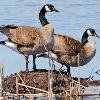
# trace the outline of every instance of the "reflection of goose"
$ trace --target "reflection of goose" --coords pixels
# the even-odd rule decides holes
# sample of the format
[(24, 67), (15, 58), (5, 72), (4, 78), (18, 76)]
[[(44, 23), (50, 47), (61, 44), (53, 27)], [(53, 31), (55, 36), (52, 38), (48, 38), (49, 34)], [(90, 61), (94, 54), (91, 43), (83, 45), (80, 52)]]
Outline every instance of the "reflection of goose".
[[(52, 50), (50, 49), (52, 48), (54, 44), (54, 40), (53, 36), (54, 30), (53, 26), (50, 24), (49, 23), (45, 17), (45, 13), (48, 12), (54, 12), (52, 11), (58, 12), (58, 10), (56, 10), (52, 4), (47, 4), (45, 5), (44, 5), (39, 14), (39, 17), (40, 21), (44, 27), (43, 28), (39, 28), (27, 26), (19, 26), (9, 25), (0, 27), (0, 32), (7, 36), (9, 39), (6, 41), (1, 41), (0, 43), (16, 51), (18, 51), (24, 55), (26, 59), (26, 70), (28, 70), (28, 56), (31, 55), (37, 55), (35, 54), (46, 52), (45, 47), (44, 49), (44, 44), (48, 50)], [(34, 57), (35, 59), (35, 56)]]
[[(67, 69), (68, 71), (69, 76), (70, 74), (70, 66), (75, 67), (79, 66), (78, 65), (78, 57), (77, 55), (79, 52), (80, 56), (79, 58), (80, 66), (82, 66), (86, 64), (95, 56), (96, 50), (95, 45), (94, 45), (90, 43), (89, 44), (88, 37), (89, 36), (95, 36), (99, 38), (99, 37), (96, 33), (94, 29), (90, 28), (86, 30), (83, 35), (82, 38), (81, 42), (79, 42), (79, 41), (67, 36), (62, 35), (54, 34), (54, 39), (55, 41), (53, 49), (51, 51), (52, 58), (51, 59), (55, 60), (60, 63), (64, 65), (69, 69)], [(46, 52), (46, 53), (38, 55), (38, 57), (48, 57), (48, 52)]]

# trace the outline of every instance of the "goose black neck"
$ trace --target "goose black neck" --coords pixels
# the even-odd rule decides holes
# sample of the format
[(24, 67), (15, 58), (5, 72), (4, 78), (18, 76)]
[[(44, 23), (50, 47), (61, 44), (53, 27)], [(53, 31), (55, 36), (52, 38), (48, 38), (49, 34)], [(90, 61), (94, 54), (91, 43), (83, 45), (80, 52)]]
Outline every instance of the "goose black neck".
[(82, 37), (82, 40), (81, 41), (84, 46), (88, 41), (88, 35), (86, 31), (85, 31)]
[(39, 15), (39, 19), (43, 27), (44, 26), (48, 24), (50, 23), (48, 21), (45, 17), (46, 10), (43, 8), (45, 7), (43, 7), (40, 12)]

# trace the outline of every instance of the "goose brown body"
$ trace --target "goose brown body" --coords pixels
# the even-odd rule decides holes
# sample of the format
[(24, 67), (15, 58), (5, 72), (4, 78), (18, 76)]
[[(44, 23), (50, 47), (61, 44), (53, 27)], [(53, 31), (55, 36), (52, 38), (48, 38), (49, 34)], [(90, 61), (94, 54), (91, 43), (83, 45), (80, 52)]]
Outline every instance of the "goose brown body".
[[(93, 57), (94, 57), (96, 52), (96, 48), (93, 47), (92, 49), (91, 46), (88, 42), (87, 44), (86, 44), (82, 47), (80, 52), (79, 55), (79, 65), (82, 66), (90, 62)], [(67, 66), (78, 67), (78, 55), (71, 55), (73, 56), (69, 55), (67, 54), (69, 53), (64, 53), (60, 52), (57, 54), (58, 58), (57, 59), (59, 63), (60, 63)], [(53, 48), (54, 51), (57, 49)], [(91, 52), (93, 53), (90, 53)]]
[[(79, 55), (79, 66), (82, 66), (90, 62), (93, 57), (94, 57), (96, 52), (96, 48), (95, 45), (89, 42), (88, 41), (88, 36), (95, 36), (99, 38), (99, 37), (96, 33), (94, 29), (90, 28), (86, 30), (83, 35), (82, 38), (81, 42), (71, 37), (63, 35), (57, 34), (59, 33), (54, 34), (54, 46), (50, 52), (51, 52), (51, 56), (49, 56), (51, 60), (52, 59), (62, 64), (63, 65), (65, 65), (68, 69), (68, 74), (70, 74), (70, 69), (71, 65), (73, 67), (77, 67), (78, 65), (78, 53)], [(38, 57), (48, 57), (48, 53), (46, 52), (47, 53), (38, 55)]]

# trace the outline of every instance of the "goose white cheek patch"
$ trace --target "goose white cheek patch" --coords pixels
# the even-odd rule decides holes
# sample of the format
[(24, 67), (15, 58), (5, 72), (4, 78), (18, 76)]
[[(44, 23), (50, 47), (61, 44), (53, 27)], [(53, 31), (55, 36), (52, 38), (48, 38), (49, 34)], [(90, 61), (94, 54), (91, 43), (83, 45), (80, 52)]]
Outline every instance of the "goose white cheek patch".
[(90, 31), (91, 30), (87, 30), (87, 33), (90, 37), (92, 35)]
[(50, 12), (51, 11), (48, 6), (45, 6), (46, 11)]

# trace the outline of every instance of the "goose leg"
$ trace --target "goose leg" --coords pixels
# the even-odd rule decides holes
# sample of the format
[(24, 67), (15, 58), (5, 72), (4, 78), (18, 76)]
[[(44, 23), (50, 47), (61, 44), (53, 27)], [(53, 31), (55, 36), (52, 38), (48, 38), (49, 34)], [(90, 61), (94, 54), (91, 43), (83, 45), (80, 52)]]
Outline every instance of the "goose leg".
[(36, 55), (33, 55), (33, 69), (35, 72), (36, 68), (36, 62), (35, 64)]
[(70, 70), (70, 66), (67, 66), (67, 70), (68, 76), (71, 76)]
[(28, 60), (29, 56), (25, 56), (26, 64), (26, 71), (29, 72), (28, 65), (29, 61)]

